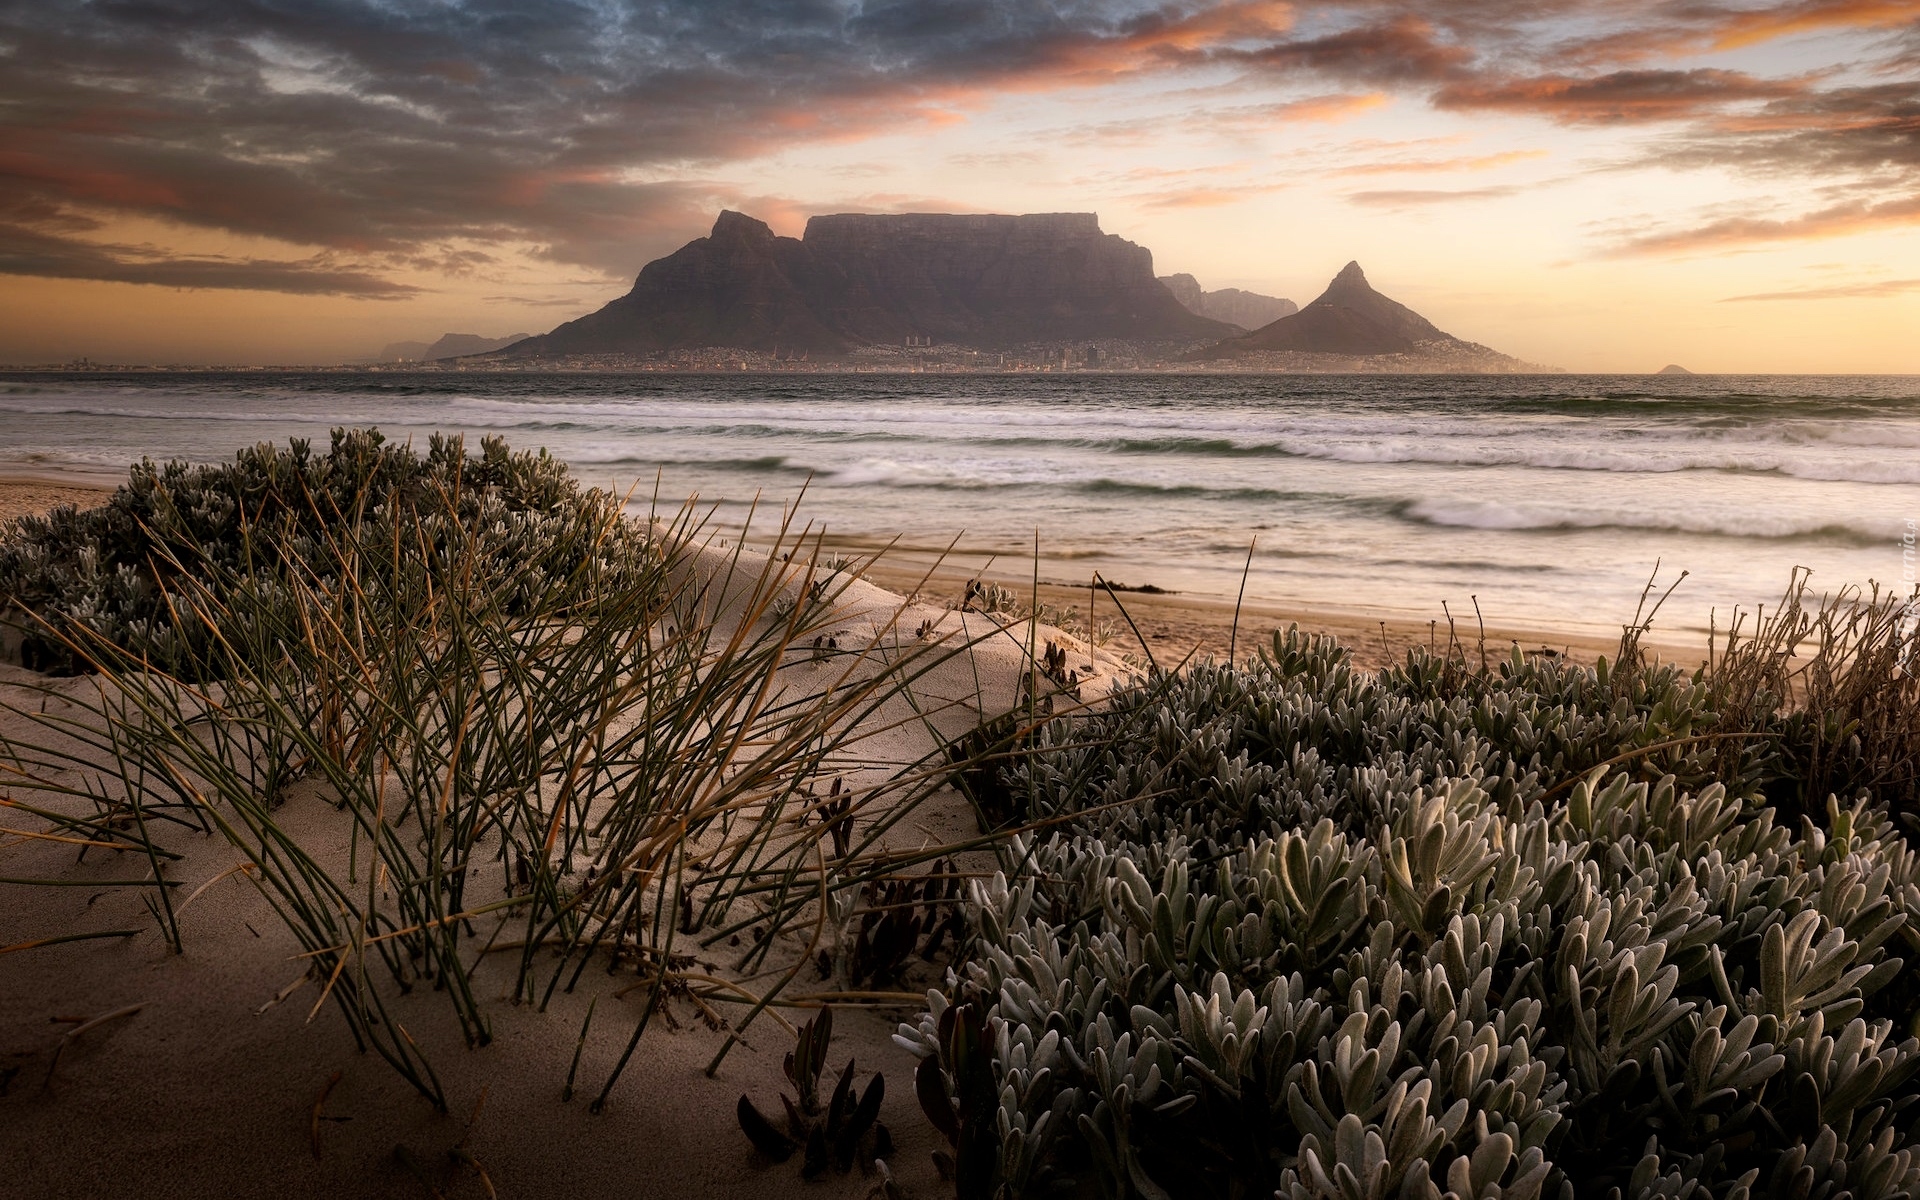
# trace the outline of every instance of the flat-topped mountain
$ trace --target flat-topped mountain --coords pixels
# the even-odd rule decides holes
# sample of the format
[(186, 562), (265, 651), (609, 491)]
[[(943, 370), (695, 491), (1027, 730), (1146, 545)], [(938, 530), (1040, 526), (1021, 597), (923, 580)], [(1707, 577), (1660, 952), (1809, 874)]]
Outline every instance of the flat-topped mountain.
[(1298, 305), (1288, 299), (1267, 296), (1234, 288), (1205, 291), (1193, 275), (1184, 273), (1158, 277), (1184, 307), (1199, 315), (1238, 326), (1250, 332), (1298, 311)]
[(711, 347), (833, 355), (863, 346), (950, 344), (987, 348), (1053, 341), (1124, 339), (1192, 345), (1234, 334), (1233, 326), (1189, 312), (1154, 276), (1149, 250), (1101, 231), (1095, 214), (970, 215), (956, 214), (838, 214), (812, 217), (800, 239), (777, 236), (761, 221), (730, 211), (721, 213), (709, 235), (643, 267), (631, 292), (596, 312), (507, 349), (509, 358), (644, 354), (668, 350)]
[(1349, 262), (1318, 298), (1302, 309), (1243, 336), (1231, 338), (1188, 355), (1188, 361), (1250, 360), (1297, 367), (1314, 367), (1313, 356), (1351, 361), (1325, 364), (1336, 369), (1411, 369), (1504, 371), (1537, 369), (1485, 347), (1445, 333), (1419, 314), (1371, 288), (1358, 262)]

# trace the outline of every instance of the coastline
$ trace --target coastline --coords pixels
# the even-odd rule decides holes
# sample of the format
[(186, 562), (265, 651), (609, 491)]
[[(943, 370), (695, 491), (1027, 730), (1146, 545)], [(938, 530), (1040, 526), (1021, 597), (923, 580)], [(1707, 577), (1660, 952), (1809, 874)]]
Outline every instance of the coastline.
[[(479, 954), (467, 978), (484, 1004), (490, 1045), (469, 1047), (428, 987), (392, 1000), (406, 1039), (432, 1056), (449, 1104), (439, 1113), (366, 1052), (325, 1001), (333, 984), (301, 965), (308, 956), (223, 838), (174, 837), (184, 940), (174, 954), (154, 935), (123, 852), (76, 861), (70, 844), (30, 832), (11, 841), (0, 949), (32, 949), (0, 970), (0, 1117), (24, 1151), (17, 1176), (30, 1193), (141, 1197), (237, 1193), (270, 1178), (286, 1200), (400, 1195), (701, 1194), (728, 1200), (870, 1195), (878, 1176), (847, 1172), (813, 1184), (751, 1150), (735, 1115), (742, 1094), (765, 1106), (782, 1093), (788, 1031), (829, 999), (807, 975), (713, 1075), (708, 1072), (746, 1002), (736, 995), (669, 1005), (603, 1114), (569, 1095), (575, 1073), (598, 1085), (645, 1026), (651, 998), (637, 964), (630, 981), (557, 991), (539, 1005), (522, 1003), (512, 959)], [(1031, 671), (1021, 646), (1058, 638), (1093, 701), (1126, 676), (1130, 633), (1116, 633), (1099, 652), (1045, 624), (1031, 638), (1017, 620), (949, 668), (916, 676), (912, 711), (877, 712), (857, 770), (903, 770), (977, 719), (1012, 710)], [(915, 1066), (893, 1035), (936, 979), (932, 964), (910, 964), (898, 991), (841, 993), (829, 1068), (889, 1076), (880, 1113), (895, 1143), (894, 1178), (908, 1196), (944, 1193), (930, 1160), (937, 1138), (916, 1109)], [(904, 549), (845, 585), (834, 626), (855, 647), (922, 624), (975, 636), (983, 618), (953, 611), (975, 573), (958, 561), (931, 570), (918, 549)], [(1241, 651), (1291, 622), (1341, 637), (1362, 670), (1446, 633), (1444, 625), (1346, 610), (1250, 603), (1238, 612)], [(1120, 597), (1160, 665), (1226, 649), (1236, 608), (1221, 597), (1130, 591)], [(23, 740), (87, 714), (94, 677), (55, 678), (0, 664), (0, 736)], [(350, 872), (357, 842), (339, 837), (339, 810), (318, 782), (298, 781), (282, 797), (276, 821), (327, 870)], [(810, 961), (815, 946), (800, 928), (781, 936), (790, 960), (748, 970), (729, 944), (714, 940), (688, 962), (716, 984), (753, 989)], [(963, 846), (977, 831), (973, 812), (951, 791), (926, 802), (881, 849)], [(1614, 647), (1597, 632), (1572, 637), (1502, 625), (1485, 630), (1486, 655), (1497, 662), (1513, 643), (1587, 660)], [(14, 482), (0, 491), (17, 508), (51, 492), (99, 500), (105, 491)], [(841, 667), (820, 659), (780, 669), (801, 689), (834, 682)], [(690, 571), (717, 579), (742, 552), (722, 544), (701, 547)], [(1041, 582), (1036, 599), (1057, 611), (1086, 605), (1084, 588)], [(954, 865), (971, 876), (994, 869), (990, 855), (960, 849)], [(1016, 559), (988, 577), (1027, 601)], [(1105, 593), (1092, 613), (1099, 624), (1125, 625)], [(1482, 635), (1461, 625), (1454, 634), (1472, 660)], [(716, 604), (748, 606), (745, 594), (722, 584)], [(75, 928), (106, 940), (49, 946)], [(90, 885), (32, 887), (31, 879)]]
[[(1211, 657), (1224, 660), (1232, 650), (1243, 656), (1291, 625), (1335, 637), (1363, 670), (1403, 661), (1411, 647), (1445, 648), (1450, 632), (1444, 613), (1425, 619), (1398, 610), (1281, 604), (1198, 593), (1144, 591), (1116, 586), (1118, 604), (1109, 592), (1049, 579), (1043, 569), (1036, 596), (1046, 611), (1089, 614), (1109, 635), (1100, 642), (1106, 649), (1167, 667)], [(1545, 623), (1498, 621), (1480, 627), (1472, 612), (1453, 614), (1452, 638), (1477, 662), (1483, 644), (1487, 659), (1498, 662), (1517, 646), (1526, 654), (1542, 653), (1589, 665), (1602, 655), (1612, 660), (1620, 641), (1620, 627), (1553, 627)], [(1031, 572), (1022, 577), (1017, 563), (979, 573), (959, 563), (901, 553), (857, 569), (868, 580), (897, 593), (957, 606), (976, 575), (1011, 590), (1021, 605), (1030, 605), (1036, 593)], [(1662, 635), (1658, 624), (1641, 646), (1661, 659), (1691, 666), (1705, 658), (1705, 647), (1679, 634)]]
[[(1099, 624), (1112, 627), (1109, 649), (1167, 666), (1267, 644), (1274, 633), (1296, 623), (1305, 631), (1332, 635), (1351, 650), (1359, 666), (1371, 669), (1402, 659), (1413, 646), (1445, 646), (1449, 633), (1443, 613), (1426, 618), (1381, 607), (1336, 608), (1249, 600), (1236, 608), (1233, 598), (1196, 593), (1119, 590), (1125, 617), (1104, 590), (1091, 595), (1085, 584), (1060, 582), (1043, 566), (1037, 599), (1052, 610), (1090, 612)], [(861, 576), (895, 593), (959, 605), (968, 580), (982, 576), (1012, 590), (1023, 604), (1032, 601), (1032, 574), (1013, 561), (985, 572), (933, 555), (902, 549), (860, 569)], [(1615, 653), (1619, 639), (1617, 628), (1565, 626), (1498, 620), (1481, 629), (1470, 613), (1454, 613), (1453, 636), (1475, 657), (1483, 640), (1489, 658), (1505, 657), (1516, 643), (1524, 652), (1550, 651), (1584, 664)], [(53, 476), (0, 476), (0, 522), (24, 515), (39, 515), (63, 503), (85, 508), (105, 501), (112, 489), (60, 481)], [(1704, 647), (1681, 636), (1661, 636), (1658, 627), (1642, 644), (1665, 660), (1691, 665), (1704, 657)], [(831, 539), (846, 554), (862, 557), (873, 552), (871, 539)], [(1142, 587), (1152, 580), (1125, 581)]]

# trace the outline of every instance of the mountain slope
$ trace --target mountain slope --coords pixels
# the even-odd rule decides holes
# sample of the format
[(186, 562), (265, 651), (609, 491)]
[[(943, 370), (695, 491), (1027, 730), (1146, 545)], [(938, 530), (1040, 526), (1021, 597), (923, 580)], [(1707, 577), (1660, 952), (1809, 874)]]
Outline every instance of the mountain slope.
[(665, 350), (714, 347), (836, 355), (861, 346), (949, 344), (986, 348), (1041, 342), (1115, 338), (1190, 344), (1229, 335), (1232, 326), (1188, 312), (1153, 275), (1149, 251), (1100, 230), (1094, 214), (972, 215), (936, 214), (839, 214), (811, 218), (802, 239), (776, 236), (766, 224), (737, 212), (722, 212), (711, 233), (644, 267), (631, 291), (598, 311), (510, 348), (508, 358), (654, 353)]
[[(1418, 369), (1482, 371), (1510, 371), (1535, 369), (1520, 361), (1442, 331), (1418, 313), (1372, 289), (1357, 261), (1348, 263), (1320, 296), (1300, 311), (1243, 336), (1231, 338), (1186, 356), (1189, 362), (1238, 360), (1253, 364), (1309, 368), (1320, 364), (1335, 369)], [(1314, 359), (1340, 360), (1316, 363)]]
[(1158, 278), (1189, 311), (1205, 317), (1239, 326), (1244, 330), (1254, 330), (1299, 310), (1293, 301), (1232, 288), (1205, 291), (1193, 275), (1182, 273)]

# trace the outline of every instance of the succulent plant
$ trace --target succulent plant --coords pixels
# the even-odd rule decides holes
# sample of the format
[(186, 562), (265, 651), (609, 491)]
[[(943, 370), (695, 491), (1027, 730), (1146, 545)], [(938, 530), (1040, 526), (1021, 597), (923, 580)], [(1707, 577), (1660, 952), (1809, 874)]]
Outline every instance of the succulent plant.
[(951, 859), (940, 859), (924, 877), (869, 882), (861, 890), (862, 903), (850, 923), (846, 976), (856, 989), (895, 985), (914, 957), (930, 962), (951, 943), (956, 949), (966, 932), (965, 918), (960, 909), (962, 890), (957, 868)]
[(744, 1132), (757, 1149), (778, 1163), (788, 1160), (796, 1149), (804, 1149), (802, 1175), (809, 1180), (818, 1177), (830, 1166), (842, 1172), (850, 1171), (863, 1144), (883, 1158), (890, 1144), (877, 1119), (885, 1093), (884, 1077), (876, 1073), (863, 1092), (854, 1090), (855, 1060), (849, 1059), (825, 1105), (819, 1100), (819, 1083), (825, 1067), (832, 1028), (832, 1010), (824, 1007), (816, 1018), (802, 1024), (797, 1033), (795, 1049), (784, 1058), (784, 1071), (795, 1092), (795, 1098), (781, 1097), (785, 1113), (784, 1126), (778, 1126), (759, 1111), (744, 1092), (737, 1103), (737, 1116)]
[[(1703, 735), (1724, 728), (1712, 677), (1662, 668), (1590, 668), (1520, 655), (1484, 672), (1416, 653), (1400, 668), (1360, 674), (1333, 642), (1287, 633), (1253, 663), (1157, 677), (1093, 715), (1045, 723), (968, 781), (976, 797), (991, 792), (1003, 820), (1053, 822), (1002, 851), (1003, 871), (971, 889), (972, 955), (897, 1037), (954, 1098), (989, 1046), (992, 1113), (991, 1180), (962, 1195), (1087, 1194), (1116, 1197), (1426, 1198), (1893, 1197), (1919, 1190), (1916, 996), (1904, 965), (1920, 942), (1920, 861), (1871, 792), (1828, 801), (1824, 820), (1777, 821), (1766, 794), (1792, 759), (1757, 737), (1733, 754)], [(962, 1008), (981, 1032), (956, 1038)]]

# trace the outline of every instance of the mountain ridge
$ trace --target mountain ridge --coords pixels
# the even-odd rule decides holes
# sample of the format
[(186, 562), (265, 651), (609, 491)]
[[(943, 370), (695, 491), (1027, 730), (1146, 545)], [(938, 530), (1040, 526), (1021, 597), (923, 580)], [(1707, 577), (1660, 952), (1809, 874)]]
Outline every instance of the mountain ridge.
[(717, 346), (838, 356), (862, 347), (955, 344), (981, 348), (1118, 338), (1191, 345), (1229, 336), (1235, 327), (1190, 312), (1153, 276), (1149, 250), (1099, 229), (1097, 214), (829, 214), (812, 217), (800, 239), (778, 236), (764, 222), (731, 210), (720, 213), (710, 233), (643, 267), (630, 291), (601, 309), (508, 349), (503, 356), (516, 359), (578, 355), (628, 355)]
[(1298, 305), (1289, 299), (1268, 296), (1235, 288), (1206, 291), (1192, 274), (1180, 273), (1158, 277), (1184, 307), (1196, 314), (1235, 325), (1246, 331), (1251, 331), (1298, 311)]

